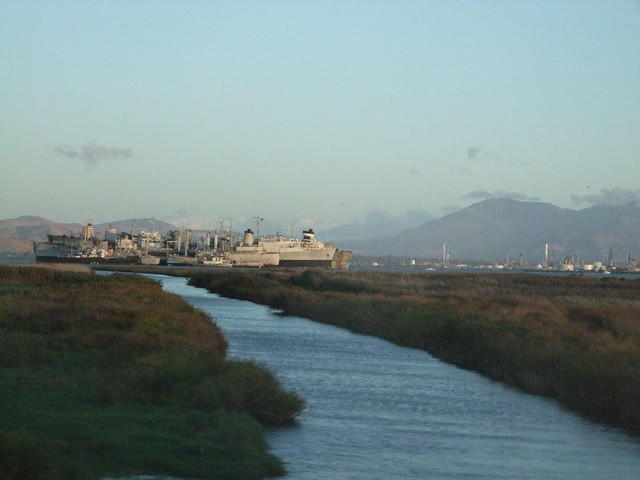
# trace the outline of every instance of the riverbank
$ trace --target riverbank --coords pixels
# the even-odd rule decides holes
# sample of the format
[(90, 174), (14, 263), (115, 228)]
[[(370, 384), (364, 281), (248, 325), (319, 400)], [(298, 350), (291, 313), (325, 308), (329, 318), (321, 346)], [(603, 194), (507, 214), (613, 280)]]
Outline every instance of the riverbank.
[(400, 345), (422, 349), (446, 361), (531, 393), (554, 398), (566, 407), (596, 421), (615, 426), (637, 435), (640, 431), (640, 332), (640, 283), (635, 280), (523, 275), (425, 275), (364, 272), (357, 273), (308, 271), (303, 273), (279, 272), (237, 272), (191, 273), (190, 283), (222, 295), (268, 305), (287, 314), (302, 316), (388, 340)]
[(106, 475), (155, 474), (194, 478), (251, 479), (283, 474), (283, 464), (268, 452), (263, 436), (264, 427), (290, 424), (304, 405), (297, 395), (283, 391), (271, 373), (254, 363), (225, 360), (227, 342), (209, 318), (176, 296), (164, 292), (156, 282), (133, 276), (107, 276), (33, 268), (0, 266), (0, 477), (16, 479), (55, 479), (100, 478)]

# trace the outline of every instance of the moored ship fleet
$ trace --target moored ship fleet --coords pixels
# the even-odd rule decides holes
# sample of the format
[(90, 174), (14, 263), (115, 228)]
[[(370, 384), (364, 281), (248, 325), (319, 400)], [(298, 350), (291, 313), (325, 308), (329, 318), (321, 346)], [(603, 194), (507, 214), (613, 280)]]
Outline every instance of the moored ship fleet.
[(280, 235), (258, 237), (251, 229), (247, 229), (241, 237), (230, 232), (207, 232), (196, 240), (191, 229), (172, 231), (163, 236), (160, 232), (140, 230), (137, 234), (132, 226), (131, 232), (118, 232), (114, 227), (107, 228), (102, 239), (97, 236), (93, 225), (87, 224), (80, 235), (48, 235), (47, 242), (34, 242), (33, 247), (37, 262), (100, 264), (187, 265), (241, 267), (294, 267), (347, 269), (352, 259), (352, 252), (335, 248), (332, 244), (317, 240), (312, 229), (304, 230), (301, 239)]

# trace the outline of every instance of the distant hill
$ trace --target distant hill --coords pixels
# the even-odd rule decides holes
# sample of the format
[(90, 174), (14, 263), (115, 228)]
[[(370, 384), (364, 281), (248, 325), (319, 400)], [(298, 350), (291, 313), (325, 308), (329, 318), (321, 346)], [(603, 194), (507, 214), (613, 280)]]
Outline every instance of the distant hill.
[(513, 258), (521, 253), (532, 262), (542, 261), (545, 241), (550, 243), (553, 257), (558, 261), (567, 255), (576, 255), (589, 260), (606, 259), (609, 247), (613, 248), (617, 261), (623, 260), (629, 252), (640, 253), (640, 207), (635, 205), (617, 206), (596, 206), (580, 210), (563, 209), (549, 203), (520, 201), (508, 199), (487, 199), (456, 212), (390, 236), (352, 245), (359, 254), (391, 255), (439, 258), (442, 254), (442, 243), (446, 242), (454, 259), (500, 261), (508, 254)]
[[(0, 220), (0, 252), (19, 253), (27, 253), (32, 251), (32, 241), (45, 241), (48, 234), (80, 234), (84, 225), (80, 223), (60, 223), (36, 216), (23, 216), (11, 219)], [(157, 230), (163, 233), (177, 228), (173, 225), (162, 221), (149, 218), (136, 220), (135, 230)], [(134, 219), (128, 219), (94, 225), (96, 234), (101, 237), (105, 229), (112, 225), (119, 231), (130, 231)]]
[(7, 253), (15, 253), (24, 254), (32, 252), (32, 246), (31, 242), (23, 241), (0, 235), (0, 253), (6, 252)]
[[(640, 206), (633, 204), (622, 206), (595, 206), (580, 210), (563, 209), (549, 203), (520, 201), (507, 199), (487, 199), (443, 217), (423, 222), (412, 228), (400, 230), (397, 222), (387, 221), (377, 213), (363, 223), (325, 231), (320, 238), (324, 241), (352, 237), (339, 242), (339, 248), (351, 248), (358, 255), (385, 255), (441, 258), (444, 240), (454, 261), (502, 261), (507, 253), (516, 260), (522, 253), (532, 264), (542, 261), (545, 241), (550, 244), (553, 260), (558, 261), (568, 255), (576, 255), (586, 260), (606, 260), (610, 246), (618, 263), (624, 261), (629, 252), (636, 254), (636, 258), (640, 257)], [(33, 240), (45, 240), (47, 234), (79, 233), (84, 225), (77, 223), (59, 223), (36, 216), (24, 216), (0, 221), (0, 252), (29, 253)], [(178, 227), (169, 223), (148, 218), (135, 220), (135, 230), (158, 230), (165, 233)], [(105, 229), (110, 225), (121, 231), (130, 231), (134, 219), (95, 224), (96, 234), (101, 237)], [(199, 231), (194, 231), (194, 239), (205, 234)], [(365, 230), (369, 237), (379, 237), (368, 240), (364, 238)]]
[(59, 223), (37, 216), (23, 216), (12, 219), (9, 219), (0, 221), (0, 252), (27, 253), (32, 251), (32, 241), (39, 241), (46, 240), (48, 234), (62, 234), (70, 232), (77, 232), (82, 228), (82, 224), (72, 223)]
[(71, 231), (75, 232), (81, 229), (82, 225), (78, 223), (59, 223), (37, 216), (22, 216), (13, 219), (9, 219), (0, 221), (0, 235), (17, 240), (27, 241), (38, 240), (45, 240), (47, 234), (63, 234)]

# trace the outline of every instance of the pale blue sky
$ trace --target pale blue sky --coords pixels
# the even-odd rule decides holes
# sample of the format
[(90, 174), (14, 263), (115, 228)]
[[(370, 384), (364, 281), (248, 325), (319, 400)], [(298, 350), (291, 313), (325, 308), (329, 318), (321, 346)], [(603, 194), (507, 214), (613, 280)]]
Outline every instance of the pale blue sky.
[(347, 221), (377, 207), (397, 215), (417, 207), (438, 215), (450, 207), (472, 203), (465, 195), (477, 190), (513, 192), (572, 208), (571, 195), (586, 195), (613, 188), (635, 190), (640, 187), (640, 2), (634, 1), (324, 1), (180, 2), (176, 1), (38, 2), (5, 1), (0, 4), (0, 219), (31, 213), (62, 221), (105, 221), (117, 218), (151, 216), (170, 219), (183, 215), (288, 218), (308, 217), (327, 223)]

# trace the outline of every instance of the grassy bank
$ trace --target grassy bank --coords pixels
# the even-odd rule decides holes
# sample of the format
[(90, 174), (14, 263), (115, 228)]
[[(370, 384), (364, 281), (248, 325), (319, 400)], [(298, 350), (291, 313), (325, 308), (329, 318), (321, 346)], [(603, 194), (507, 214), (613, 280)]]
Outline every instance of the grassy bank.
[(617, 426), (637, 435), (640, 429), (640, 280), (602, 279), (524, 275), (430, 275), (375, 273), (316, 272), (308, 271), (303, 273), (241, 272), (192, 273), (190, 283), (224, 295), (269, 305), (288, 314), (298, 315), (386, 339), (400, 345), (423, 349), (446, 361), (477, 372), (528, 392), (558, 399), (561, 404), (594, 420)]
[(162, 474), (194, 478), (249, 479), (283, 474), (282, 462), (268, 453), (263, 437), (263, 428), (291, 423), (303, 406), (297, 395), (283, 391), (272, 374), (254, 363), (225, 360), (226, 342), (217, 327), (204, 315), (176, 296), (165, 292), (154, 282), (135, 276), (102, 276), (40, 269), (0, 266), (0, 479), (52, 479), (99, 478), (107, 474)]

